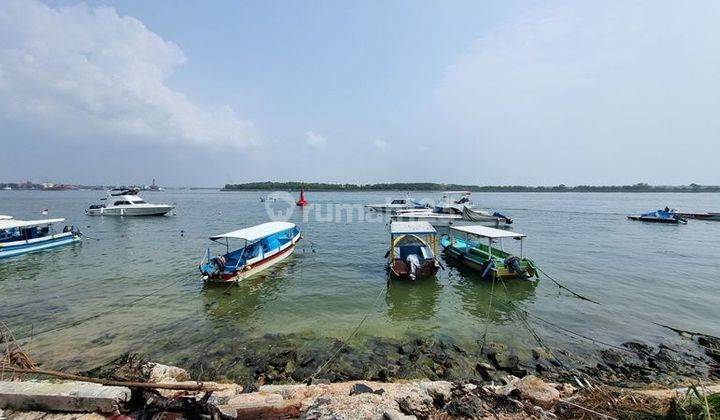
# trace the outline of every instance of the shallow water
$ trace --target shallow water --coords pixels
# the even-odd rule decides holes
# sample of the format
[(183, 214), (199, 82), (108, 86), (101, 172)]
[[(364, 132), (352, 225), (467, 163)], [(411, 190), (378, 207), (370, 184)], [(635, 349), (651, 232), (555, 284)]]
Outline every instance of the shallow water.
[[(598, 344), (572, 336), (540, 320), (587, 335), (605, 343), (618, 344), (632, 339), (655, 343), (680, 339), (654, 322), (720, 336), (718, 278), (720, 266), (720, 222), (693, 221), (683, 226), (659, 225), (627, 221), (624, 215), (666, 206), (696, 210), (720, 210), (719, 194), (663, 194), (497, 193), (475, 194), (474, 201), (515, 218), (513, 230), (528, 234), (524, 250), (541, 268), (570, 288), (603, 304), (597, 305), (574, 298), (543, 277), (538, 285), (522, 282), (491, 285), (447, 262), (436, 278), (413, 283), (391, 282), (387, 291), (384, 265), (388, 239), (386, 221), (359, 222), (355, 213), (352, 222), (318, 222), (316, 210), (309, 208), (307, 222), (298, 208), (292, 217), (306, 233), (295, 254), (263, 276), (248, 280), (238, 287), (203, 288), (196, 268), (206, 248), (207, 236), (266, 221), (268, 216), (257, 192), (175, 191), (143, 194), (149, 202), (177, 202), (176, 216), (153, 218), (121, 218), (84, 216), (83, 209), (98, 198), (98, 192), (82, 191), (52, 192), (0, 191), (0, 213), (22, 218), (40, 218), (39, 210), (50, 207), (52, 217), (65, 217), (88, 235), (82, 244), (0, 261), (0, 318), (20, 337), (33, 336), (28, 346), (36, 360), (53, 367), (92, 368), (127, 351), (147, 352), (156, 360), (169, 363), (192, 360), (214, 352), (234, 354), (269, 333), (293, 333), (301, 337), (346, 338), (367, 314), (354, 342), (373, 336), (400, 340), (407, 336), (448, 337), (463, 345), (475, 345), (486, 332), (488, 340), (501, 341), (520, 349), (529, 349), (537, 343), (508, 301), (532, 314), (529, 321), (547, 344), (582, 353), (597, 349)], [(321, 205), (321, 216), (328, 218), (328, 204), (377, 203), (399, 193), (325, 193), (308, 193), (310, 202)], [(436, 193), (418, 193), (415, 197), (436, 198)]]

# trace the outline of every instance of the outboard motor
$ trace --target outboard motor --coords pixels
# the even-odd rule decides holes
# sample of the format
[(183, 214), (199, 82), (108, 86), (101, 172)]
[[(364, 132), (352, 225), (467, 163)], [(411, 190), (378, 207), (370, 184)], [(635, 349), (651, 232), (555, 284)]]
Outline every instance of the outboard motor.
[(226, 259), (221, 255), (212, 258), (208, 263), (200, 265), (199, 269), (203, 275), (210, 277), (215, 277), (224, 271)]
[(406, 261), (409, 271), (411, 279), (415, 280), (416, 278), (417, 269), (420, 267), (420, 263), (417, 255), (413, 254), (411, 254), (407, 256)]
[(510, 272), (514, 273), (523, 278), (528, 278), (529, 276), (526, 270), (523, 270), (520, 264), (520, 258), (516, 256), (511, 256), (505, 259), (504, 265)]
[(492, 272), (495, 267), (495, 262), (491, 259), (487, 261), (481, 266), (480, 274), (481, 272), (481, 278), (485, 280), (493, 278), (492, 277)]
[(493, 215), (493, 216), (504, 220), (505, 222), (505, 224), (512, 224), (514, 220), (498, 212), (494, 212)]

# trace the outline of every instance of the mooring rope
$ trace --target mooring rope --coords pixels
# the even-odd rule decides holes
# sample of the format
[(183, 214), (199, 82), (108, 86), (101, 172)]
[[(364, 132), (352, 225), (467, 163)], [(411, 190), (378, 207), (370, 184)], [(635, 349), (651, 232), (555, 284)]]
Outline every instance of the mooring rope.
[(562, 284), (554, 278), (548, 274), (538, 266), (531, 260), (527, 259), (533, 269), (538, 271), (543, 274), (554, 283), (561, 289), (565, 290), (573, 295), (578, 298), (592, 303), (600, 305), (600, 303), (592, 299), (586, 297), (575, 292)]
[(380, 290), (373, 303), (360, 321), (348, 337), (341, 341), (341, 345), (331, 356), (328, 360), (318, 367), (318, 369), (310, 376), (306, 379), (305, 383), (311, 383), (321, 371), (330, 364), (347, 345), (347, 344), (355, 335), (359, 330), (366, 320), (376, 307), (380, 297), (385, 292), (387, 288), (388, 282), (387, 281), (383, 287)]
[(496, 277), (498, 275), (494, 275), (493, 280), (491, 285), (490, 298), (488, 305), (488, 309), (486, 315), (486, 320), (485, 329), (482, 338), (482, 343), (480, 349), (481, 352), (484, 348), (487, 334), (491, 320), (490, 315), (491, 317), (491, 312), (494, 295), (494, 289)]
[(109, 309), (78, 320), (72, 321), (49, 328), (38, 332), (34, 332), (29, 335), (16, 339), (19, 341), (29, 339), (52, 332), (58, 331), (76, 326), (108, 314), (124, 309), (152, 296), (153, 296), (169, 287), (178, 283), (182, 280), (184, 280), (182, 276), (176, 279), (167, 283), (161, 287), (152, 291), (152, 292), (140, 296), (130, 301)]

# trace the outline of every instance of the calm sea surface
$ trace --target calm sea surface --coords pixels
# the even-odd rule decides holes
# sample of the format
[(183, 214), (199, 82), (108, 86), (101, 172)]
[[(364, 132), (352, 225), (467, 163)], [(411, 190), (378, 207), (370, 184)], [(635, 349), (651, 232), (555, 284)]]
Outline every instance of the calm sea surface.
[[(299, 208), (291, 217), (306, 233), (294, 255), (265, 275), (230, 288), (203, 288), (197, 268), (209, 241), (208, 236), (269, 220), (259, 192), (173, 191), (143, 194), (149, 202), (173, 202), (178, 205), (175, 216), (154, 218), (85, 217), (83, 209), (103, 194), (87, 191), (50, 192), (0, 191), (0, 213), (22, 218), (41, 218), (40, 210), (50, 208), (52, 217), (64, 217), (88, 236), (81, 244), (0, 261), (0, 319), (13, 329), (18, 337), (33, 335), (29, 348), (35, 359), (53, 367), (91, 368), (128, 351), (148, 352), (156, 360), (169, 363), (198, 356), (213, 348), (237, 349), (269, 333), (293, 333), (305, 337), (346, 337), (368, 312), (369, 316), (354, 340), (370, 337), (401, 339), (408, 336), (447, 337), (472, 346), (487, 329), (488, 338), (528, 350), (536, 343), (507, 301), (531, 313), (530, 323), (548, 344), (578, 352), (597, 349), (597, 345), (569, 335), (539, 319), (614, 344), (638, 339), (652, 344), (680, 339), (654, 322), (720, 336), (720, 222), (691, 221), (687, 226), (658, 225), (627, 221), (624, 215), (668, 206), (691, 210), (720, 210), (720, 194), (660, 194), (490, 193), (473, 195), (476, 203), (515, 218), (514, 230), (528, 234), (524, 251), (544, 270), (573, 290), (603, 303), (599, 306), (572, 297), (544, 277), (537, 285), (516, 281), (494, 286), (494, 302), (490, 305), (491, 287), (474, 274), (449, 265), (434, 278), (414, 283), (392, 282), (386, 292), (385, 253), (389, 245), (386, 221), (360, 221), (357, 211), (349, 223), (345, 214), (337, 221), (320, 221), (312, 208), (306, 222)], [(335, 219), (329, 210), (331, 204), (364, 204), (382, 202), (399, 193), (326, 193), (309, 193), (306, 198), (320, 206), (320, 219)], [(416, 198), (438, 199), (437, 193), (415, 193)]]

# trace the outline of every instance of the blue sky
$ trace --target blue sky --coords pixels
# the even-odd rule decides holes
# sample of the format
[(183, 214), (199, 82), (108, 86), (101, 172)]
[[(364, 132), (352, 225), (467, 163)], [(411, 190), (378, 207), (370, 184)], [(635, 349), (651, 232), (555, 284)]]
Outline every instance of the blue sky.
[(219, 185), (229, 182), (292, 180), (348, 182), (424, 181), (490, 184), (720, 183), (720, 171), (714, 161), (720, 150), (720, 38), (720, 4), (713, 2), (581, 2), (546, 1), (360, 2), (341, 1), (283, 2), (57, 1), (11, 0), (0, 3), (0, 159), (0, 179), (94, 183), (145, 183), (156, 177), (165, 185)]

